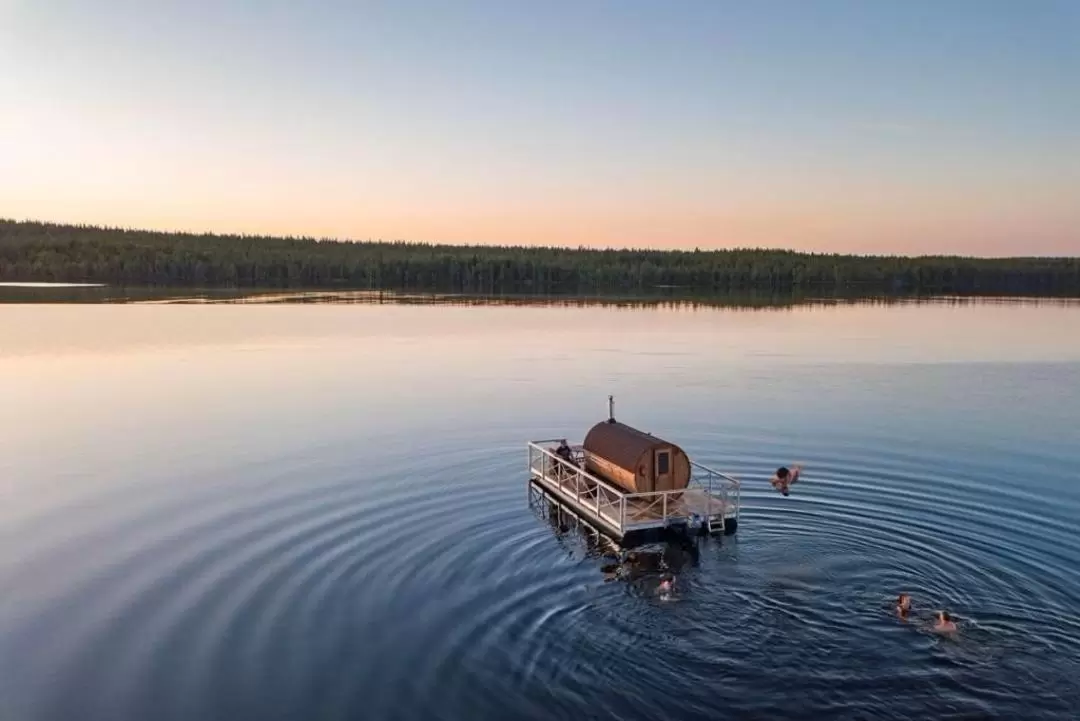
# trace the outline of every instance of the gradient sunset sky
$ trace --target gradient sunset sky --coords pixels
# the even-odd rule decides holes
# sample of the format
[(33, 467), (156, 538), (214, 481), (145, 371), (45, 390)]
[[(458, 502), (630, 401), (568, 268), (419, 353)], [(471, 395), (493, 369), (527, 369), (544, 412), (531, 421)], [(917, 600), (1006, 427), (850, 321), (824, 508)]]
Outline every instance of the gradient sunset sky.
[(846, 252), (1080, 255), (1080, 2), (1072, 0), (901, 0), (610, 1), (285, 2), (280, 0), (0, 0), (0, 217), (172, 229), (479, 243), (678, 247), (762, 246)]

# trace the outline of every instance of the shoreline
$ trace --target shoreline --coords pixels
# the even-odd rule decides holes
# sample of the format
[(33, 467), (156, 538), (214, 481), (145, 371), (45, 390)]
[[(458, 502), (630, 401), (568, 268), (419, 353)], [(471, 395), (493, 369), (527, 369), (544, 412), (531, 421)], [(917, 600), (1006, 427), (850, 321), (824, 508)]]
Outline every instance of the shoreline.
[(824, 289), (820, 292), (748, 291), (729, 292), (707, 291), (668, 287), (644, 290), (545, 293), (524, 291), (481, 293), (433, 289), (392, 289), (304, 287), (267, 288), (251, 287), (201, 287), (33, 281), (21, 282), (0, 282), (0, 303), (98, 304), (109, 303), (172, 305), (191, 304), (383, 304), (567, 306), (599, 305), (644, 307), (661, 305), (668, 306), (749, 308), (787, 308), (803, 306), (861, 304), (894, 305), (929, 303), (1030, 303), (1064, 305), (1080, 304), (1080, 295), (1035, 293), (875, 292), (846, 289)]

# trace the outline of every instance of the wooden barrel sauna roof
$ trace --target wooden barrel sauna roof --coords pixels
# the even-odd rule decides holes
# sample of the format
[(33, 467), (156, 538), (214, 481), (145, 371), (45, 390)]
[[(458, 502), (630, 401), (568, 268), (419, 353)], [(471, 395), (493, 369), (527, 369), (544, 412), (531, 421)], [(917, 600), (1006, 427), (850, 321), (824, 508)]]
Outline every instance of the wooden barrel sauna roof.
[(585, 450), (625, 469), (633, 471), (637, 466), (639, 460), (643, 454), (658, 445), (670, 446), (675, 450), (681, 450), (677, 445), (619, 422), (604, 421), (596, 424), (586, 435), (583, 445)]

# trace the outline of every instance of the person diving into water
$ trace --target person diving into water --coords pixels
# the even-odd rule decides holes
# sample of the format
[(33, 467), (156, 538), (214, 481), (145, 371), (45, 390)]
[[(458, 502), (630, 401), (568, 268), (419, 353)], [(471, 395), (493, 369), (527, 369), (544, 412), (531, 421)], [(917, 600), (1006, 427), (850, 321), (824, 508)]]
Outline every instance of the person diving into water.
[(771, 485), (775, 488), (780, 491), (783, 496), (788, 496), (792, 485), (798, 481), (801, 473), (801, 465), (796, 465), (792, 471), (785, 467), (778, 468), (774, 475), (770, 480)]

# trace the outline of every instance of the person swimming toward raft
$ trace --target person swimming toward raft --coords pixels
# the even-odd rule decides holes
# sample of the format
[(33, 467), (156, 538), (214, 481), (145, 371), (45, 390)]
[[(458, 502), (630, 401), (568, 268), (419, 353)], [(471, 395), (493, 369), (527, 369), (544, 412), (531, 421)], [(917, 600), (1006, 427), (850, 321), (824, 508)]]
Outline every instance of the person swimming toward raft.
[(952, 633), (957, 631), (957, 627), (948, 611), (939, 611), (937, 615), (937, 619), (933, 631), (941, 633)]
[(896, 603), (896, 608), (897, 612), (901, 618), (907, 618), (911, 605), (911, 599), (909, 594), (901, 593), (898, 597)]
[(801, 473), (801, 466), (797, 465), (791, 470), (786, 467), (779, 467), (770, 481), (771, 485), (781, 492), (783, 496), (788, 496), (792, 485), (798, 481)]
[(662, 579), (658, 587), (658, 591), (659, 595), (662, 600), (668, 600), (672, 592), (675, 579), (674, 574), (665, 574)]

